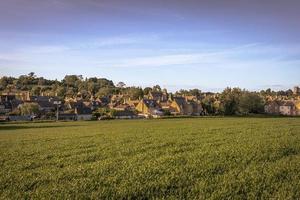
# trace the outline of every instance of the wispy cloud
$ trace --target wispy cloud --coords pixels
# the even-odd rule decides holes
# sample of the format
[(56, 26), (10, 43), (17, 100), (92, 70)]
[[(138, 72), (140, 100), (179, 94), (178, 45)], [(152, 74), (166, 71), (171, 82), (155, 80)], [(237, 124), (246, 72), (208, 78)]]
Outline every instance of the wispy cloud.
[(124, 45), (130, 45), (137, 44), (141, 45), (149, 43), (156, 41), (158, 41), (160, 38), (161, 37), (156, 34), (149, 34), (145, 35), (139, 34), (141, 35), (129, 35), (121, 36), (105, 37), (97, 38), (90, 41), (84, 43), (80, 43), (78, 46), (82, 48), (93, 48), (108, 47)]
[(113, 66), (122, 67), (159, 67), (164, 66), (181, 65), (204, 64), (219, 64), (223, 62), (226, 63), (233, 57), (237, 56), (242, 53), (250, 50), (254, 48), (259, 47), (260, 44), (256, 43), (250, 43), (252, 44), (247, 44), (234, 47), (218, 51), (213, 51), (206, 53), (200, 53), (178, 54), (156, 55), (154, 56), (140, 57), (128, 59), (125, 59), (117, 61), (107, 61), (97, 63), (103, 66), (108, 66), (115, 67)]
[(67, 51), (71, 49), (70, 47), (62, 45), (46, 45), (44, 46), (32, 46), (22, 50), (22, 53), (26, 52), (30, 54), (30, 53), (37, 54), (42, 54), (55, 53), (59, 53)]

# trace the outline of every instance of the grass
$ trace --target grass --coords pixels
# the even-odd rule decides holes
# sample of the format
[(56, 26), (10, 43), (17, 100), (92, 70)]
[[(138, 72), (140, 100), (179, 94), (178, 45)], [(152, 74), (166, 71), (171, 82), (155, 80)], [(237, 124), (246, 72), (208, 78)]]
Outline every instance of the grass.
[(196, 118), (194, 119), (136, 120), (89, 122), (30, 123), (0, 124), (0, 199), (7, 199), (181, 199), (300, 199), (300, 118)]

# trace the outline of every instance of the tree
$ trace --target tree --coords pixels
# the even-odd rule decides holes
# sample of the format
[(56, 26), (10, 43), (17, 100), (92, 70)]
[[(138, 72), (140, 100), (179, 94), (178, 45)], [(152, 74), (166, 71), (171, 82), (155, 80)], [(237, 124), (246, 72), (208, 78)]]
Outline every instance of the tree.
[(160, 92), (161, 92), (161, 87), (159, 85), (155, 85), (154, 87), (153, 85), (153, 91)]
[(96, 94), (96, 97), (106, 97), (110, 96), (113, 92), (113, 88), (105, 87), (101, 88), (100, 88)]
[(46, 79), (43, 78), (43, 77), (39, 77), (41, 78), (38, 78), (38, 85), (43, 86), (44, 84), (45, 86), (47, 82)]
[(25, 103), (21, 106), (20, 111), (21, 109), (21, 114), (24, 115), (29, 115), (38, 114), (39, 110), (39, 105), (36, 103)]
[(66, 91), (65, 87), (59, 86), (57, 86), (54, 92), (55, 92), (57, 96), (62, 97), (64, 97), (66, 93)]
[(123, 88), (127, 85), (123, 82), (119, 82), (116, 86), (120, 88)]
[(70, 88), (66, 91), (65, 96), (69, 97), (73, 97), (75, 94), (75, 92), (73, 88)]
[(264, 102), (261, 96), (256, 93), (250, 92), (245, 91), (240, 97), (239, 104), (239, 109), (240, 113), (245, 114), (253, 113), (254, 114), (262, 113), (264, 110)]
[(223, 112), (226, 115), (233, 115), (238, 113), (239, 109), (238, 110), (239, 101), (239, 97), (241, 93), (241, 89), (237, 88), (232, 88), (234, 89), (228, 88), (227, 88), (221, 93), (220, 98), (222, 104)]
[(128, 94), (129, 96), (132, 100), (136, 100), (143, 97), (144, 94), (142, 89), (140, 88), (135, 87), (131, 87), (127, 89)]
[(34, 72), (30, 72), (28, 75), (29, 77), (33, 78), (37, 77), (36, 76)]
[(80, 76), (76, 75), (66, 75), (62, 81), (65, 86), (69, 87), (73, 87), (77, 86), (78, 81), (82, 80), (80, 78)]
[(203, 100), (202, 102), (202, 106), (207, 113), (208, 114), (215, 114), (217, 111), (215, 106), (218, 104), (215, 104), (215, 100), (214, 98), (210, 96), (206, 96)]
[(4, 76), (0, 78), (0, 90), (5, 90), (8, 85), (13, 84), (13, 82), (15, 79), (16, 78)]
[(86, 90), (84, 90), (84, 89), (80, 91), (80, 97), (83, 99), (87, 100), (91, 97), (90, 93)]
[(98, 90), (99, 92), (100, 86), (101, 85), (97, 82), (88, 82), (87, 90), (93, 95), (95, 95)]
[(152, 90), (152, 88), (150, 87), (145, 87), (143, 91), (144, 95), (149, 95), (149, 94)]
[(201, 90), (197, 89), (192, 89), (189, 91), (190, 95), (192, 95), (198, 97), (202, 96), (201, 95)]
[(40, 95), (41, 91), (41, 87), (37, 86), (33, 86), (31, 90), (31, 91), (33, 95), (38, 95), (36, 96)]

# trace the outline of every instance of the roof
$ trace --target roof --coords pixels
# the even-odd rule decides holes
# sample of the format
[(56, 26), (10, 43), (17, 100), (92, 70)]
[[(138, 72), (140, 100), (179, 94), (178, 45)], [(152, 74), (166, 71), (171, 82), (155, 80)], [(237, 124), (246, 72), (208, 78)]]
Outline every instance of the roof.
[(161, 93), (163, 92), (150, 91), (149, 95), (150, 93), (150, 97), (151, 95), (154, 99), (158, 98), (161, 98), (163, 94)]
[(159, 106), (155, 100), (147, 99), (143, 99), (143, 102), (147, 107), (152, 108), (159, 107)]
[(50, 101), (51, 97), (47, 96), (31, 96), (30, 99), (32, 101)]
[(174, 97), (174, 101), (180, 106), (184, 106), (186, 103), (186, 101), (184, 97)]
[(4, 101), (7, 101), (5, 100), (10, 101), (16, 99), (16, 95), (1, 95), (1, 99)]
[(92, 114), (92, 112), (91, 108), (87, 107), (79, 107), (77, 108), (76, 109), (76, 113), (80, 115), (87, 114)]
[(110, 101), (110, 99), (106, 97), (102, 97), (98, 99), (101, 103), (103, 105), (107, 105)]
[(21, 104), (23, 104), (23, 101), (16, 99), (15, 99), (10, 102), (13, 108), (15, 108), (19, 106)]
[(281, 106), (295, 106), (295, 103), (291, 101), (285, 101), (287, 102), (282, 102)]
[(279, 106), (280, 103), (276, 101), (270, 101), (272, 102), (268, 102), (267, 105), (270, 106)]
[(40, 107), (43, 108), (54, 108), (55, 107), (54, 104), (50, 103), (52, 102), (44, 101), (39, 101), (37, 102)]
[(12, 104), (9, 102), (0, 102), (0, 105), (4, 106), (5, 109), (12, 109)]

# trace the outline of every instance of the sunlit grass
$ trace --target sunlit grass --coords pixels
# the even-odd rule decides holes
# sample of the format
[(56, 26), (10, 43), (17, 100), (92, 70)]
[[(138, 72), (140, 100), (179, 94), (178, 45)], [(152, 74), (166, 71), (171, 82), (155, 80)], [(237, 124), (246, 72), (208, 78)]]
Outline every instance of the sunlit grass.
[(295, 199), (300, 198), (300, 118), (199, 118), (193, 119), (143, 120), (87, 122), (34, 123), (14, 124), (0, 124), (0, 198), (8, 199), (32, 198), (36, 199), (45, 198), (85, 198), (102, 199), (139, 198), (220, 199), (236, 198), (243, 199), (247, 198), (254, 199), (258, 198)]

